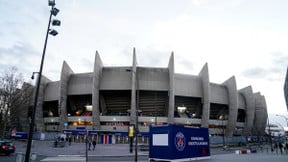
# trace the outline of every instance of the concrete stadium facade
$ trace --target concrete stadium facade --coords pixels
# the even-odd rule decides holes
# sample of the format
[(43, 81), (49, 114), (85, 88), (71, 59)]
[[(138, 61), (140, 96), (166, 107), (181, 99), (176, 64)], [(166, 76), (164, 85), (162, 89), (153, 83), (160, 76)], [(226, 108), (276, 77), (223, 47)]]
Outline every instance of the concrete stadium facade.
[(154, 124), (166, 124), (170, 123), (201, 127), (208, 127), (210, 135), (224, 135), (227, 137), (235, 136), (264, 135), (267, 118), (267, 110), (265, 97), (259, 93), (254, 93), (250, 85), (238, 91), (234, 75), (221, 84), (211, 83), (209, 79), (209, 73), (208, 64), (206, 63), (198, 75), (188, 75), (175, 73), (174, 68), (174, 55), (172, 52), (167, 68), (141, 67), (137, 66), (136, 52), (134, 48), (133, 53), (132, 66), (112, 67), (104, 67), (99, 54), (96, 52), (93, 72), (81, 73), (74, 73), (67, 63), (63, 61), (61, 76), (59, 81), (52, 81), (43, 76), (42, 77), (36, 116), (36, 127), (37, 131), (46, 132), (62, 132), (67, 129), (72, 130), (80, 127), (109, 133), (122, 132), (127, 132), (130, 124), (137, 124), (140, 132), (141, 133), (149, 132), (149, 125)]

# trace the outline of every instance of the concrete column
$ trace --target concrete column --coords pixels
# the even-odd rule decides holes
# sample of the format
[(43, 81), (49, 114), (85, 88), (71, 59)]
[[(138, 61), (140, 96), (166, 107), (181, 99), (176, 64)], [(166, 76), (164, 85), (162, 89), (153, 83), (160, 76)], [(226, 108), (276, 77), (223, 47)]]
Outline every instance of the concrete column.
[(236, 125), (238, 110), (238, 94), (235, 77), (233, 76), (223, 83), (223, 85), (227, 88), (228, 92), (229, 102), (229, 112), (228, 121), (226, 127), (225, 136), (230, 137), (234, 136), (233, 135), (234, 130)]
[(206, 63), (198, 75), (201, 79), (202, 83), (202, 94), (203, 92), (202, 101), (202, 112), (201, 127), (203, 127), (208, 128), (209, 124), (210, 110), (210, 93), (211, 95), (210, 88), (209, 73), (208, 68), (208, 64)]
[(175, 88), (174, 85), (174, 54), (172, 51), (172, 54), (171, 54), (168, 66), (169, 74), (169, 94), (168, 92), (169, 97), (168, 112), (168, 122), (169, 124), (173, 124), (174, 122), (174, 113), (175, 105), (174, 88)]
[(67, 117), (67, 107), (66, 109), (67, 101), (67, 94), (69, 81), (71, 74), (73, 74), (74, 73), (67, 63), (64, 60), (62, 67), (60, 82), (60, 87), (59, 87), (60, 92), (58, 104), (59, 108), (59, 131), (62, 132), (64, 128), (64, 123), (66, 123), (68, 118)]
[(93, 128), (97, 129), (99, 130), (101, 125), (100, 124), (100, 107), (99, 102), (100, 98), (99, 93), (101, 77), (102, 77), (103, 64), (99, 55), (98, 51), (96, 51), (94, 65), (93, 79), (92, 96), (92, 105), (93, 109), (92, 110), (92, 114)]
[(261, 136), (265, 134), (265, 131), (267, 119), (268, 117), (266, 103), (264, 95), (263, 97), (260, 93), (256, 93), (254, 94), (255, 98), (255, 117), (253, 129), (253, 135)]
[(131, 75), (131, 81), (132, 79), (131, 84), (132, 84), (131, 87), (131, 99), (130, 116), (130, 124), (134, 124), (135, 126), (136, 122), (136, 105), (137, 107), (136, 98), (137, 98), (136, 91), (139, 90), (137, 86), (139, 82), (138, 83), (137, 74), (137, 68), (136, 51), (134, 47), (133, 50), (133, 59)]
[(251, 86), (249, 86), (244, 88), (240, 90), (239, 89), (239, 93), (243, 94), (243, 97), (244, 95), (246, 106), (245, 104), (246, 112), (245, 110), (246, 115), (245, 122), (245, 126), (243, 131), (243, 135), (247, 137), (251, 132), (253, 125), (255, 114), (255, 101), (253, 91)]
[[(40, 132), (44, 131), (45, 128), (44, 127), (43, 109), (44, 97), (46, 85), (50, 82), (52, 81), (50, 80), (44, 76), (42, 75), (38, 97), (37, 105), (35, 115), (35, 124), (36, 124), (35, 128), (37, 131), (37, 132), (41, 131)], [(33, 95), (35, 96), (35, 91)], [(39, 79), (37, 76), (37, 80)], [(35, 88), (34, 90), (36, 90)]]

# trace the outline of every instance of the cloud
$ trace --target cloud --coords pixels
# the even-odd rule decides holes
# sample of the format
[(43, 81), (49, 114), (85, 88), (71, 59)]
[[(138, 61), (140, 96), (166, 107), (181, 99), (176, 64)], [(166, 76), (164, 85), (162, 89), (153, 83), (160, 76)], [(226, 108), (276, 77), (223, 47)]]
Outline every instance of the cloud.
[(286, 66), (287, 68), (288, 62), (288, 54), (285, 54), (281, 52), (276, 52), (272, 54), (271, 53), (272, 59), (272, 65), (278, 65), (278, 67), (281, 66)]
[(285, 54), (280, 52), (276, 52), (271, 54), (270, 55), (270, 62), (268, 62), (268, 66), (264, 67), (260, 67), (258, 66), (250, 68), (249, 68), (243, 71), (242, 74), (245, 77), (252, 78), (267, 79), (270, 81), (279, 81), (284, 79), (286, 70), (288, 65), (288, 55)]
[(139, 54), (138, 58), (139, 62), (138, 64), (143, 66), (160, 67), (168, 67), (169, 60), (171, 55), (171, 51), (169, 51), (159, 50), (152, 47), (147, 47), (143, 49), (139, 49)]
[(251, 78), (263, 78), (267, 76), (268, 75), (267, 71), (268, 73), (267, 69), (266, 69), (259, 67), (253, 67), (255, 68), (251, 68), (246, 70), (242, 72), (243, 76)]
[(19, 70), (20, 71), (24, 73), (25, 73), (33, 71), (30, 69), (35, 69), (35, 59), (39, 53), (33, 47), (33, 46), (27, 43), (21, 42), (16, 42), (16, 43), (9, 47), (0, 47), (0, 56), (1, 60), (0, 61), (0, 65), (1, 69), (7, 69), (5, 68), (14, 66), (18, 68)]

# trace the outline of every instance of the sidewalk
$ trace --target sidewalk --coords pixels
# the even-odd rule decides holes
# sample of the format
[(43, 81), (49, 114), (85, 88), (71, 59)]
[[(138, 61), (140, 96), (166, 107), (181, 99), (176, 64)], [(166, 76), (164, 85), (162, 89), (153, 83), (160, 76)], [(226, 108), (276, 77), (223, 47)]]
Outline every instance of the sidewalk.
[[(58, 148), (53, 147), (53, 145), (54, 141), (33, 141), (31, 151), (32, 154), (34, 152), (38, 154), (36, 155), (51, 156), (62, 156), (66, 155), (81, 156), (85, 156), (86, 154), (86, 145), (83, 143), (72, 143), (70, 147), (67, 142), (65, 146), (66, 147), (56, 147)], [(133, 153), (129, 153), (129, 144), (97, 144), (95, 150), (92, 150), (88, 151), (88, 156), (110, 156), (108, 157), (116, 156), (114, 157), (121, 156), (133, 156), (135, 155), (134, 148), (133, 149)], [(238, 150), (246, 149), (248, 148), (242, 147), (232, 147), (227, 150), (223, 150), (222, 146), (215, 148), (211, 148), (211, 156), (215, 155), (224, 154), (236, 154), (235, 151)], [(264, 144), (262, 149), (257, 148), (257, 153), (260, 154), (278, 155), (276, 151), (272, 152), (271, 151), (271, 147), (267, 145), (265, 147)], [(26, 153), (26, 142), (20, 141), (15, 141), (13, 142), (16, 146), (16, 152), (14, 153), (21, 152)], [(141, 156), (148, 156), (149, 152), (147, 151), (138, 151), (138, 155)], [(283, 152), (283, 155), (288, 155), (286, 152)], [(280, 154), (279, 150), (278, 154)]]
[[(56, 147), (58, 148), (53, 147), (53, 145), (54, 141), (33, 141), (31, 151), (32, 154), (34, 152), (38, 154), (38, 155), (51, 156), (71, 155), (76, 156), (85, 156), (86, 150), (86, 145), (83, 143), (73, 143), (69, 146), (67, 141), (65, 147)], [(92, 146), (90, 152), (88, 149), (88, 156), (135, 156), (134, 150), (133, 148), (133, 153), (129, 153), (129, 144), (97, 144), (95, 150), (92, 150)], [(26, 142), (19, 141), (15, 141), (13, 142), (16, 146), (16, 152), (14, 153), (21, 152), (26, 153)], [(148, 155), (148, 151), (138, 151), (138, 155)]]

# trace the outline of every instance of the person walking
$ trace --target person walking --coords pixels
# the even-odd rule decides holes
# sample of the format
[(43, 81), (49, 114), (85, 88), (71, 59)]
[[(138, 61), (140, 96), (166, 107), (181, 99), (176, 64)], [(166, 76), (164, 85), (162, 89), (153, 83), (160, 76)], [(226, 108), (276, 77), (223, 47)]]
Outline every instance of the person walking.
[(68, 138), (69, 145), (71, 145), (72, 140), (71, 136), (71, 134)]
[(286, 151), (287, 154), (288, 152), (288, 143), (287, 141), (285, 145)]
[(278, 143), (279, 147), (279, 148), (281, 155), (283, 153), (283, 149), (282, 151), (283, 147), (283, 145), (280, 141), (279, 144)]
[(275, 142), (274, 147), (277, 154), (278, 154), (278, 146), (277, 142)]
[(91, 150), (91, 146), (92, 144), (91, 140), (88, 140), (88, 150), (90, 151)]
[(96, 144), (96, 140), (94, 139), (92, 143), (93, 145), (93, 150), (95, 150)]

